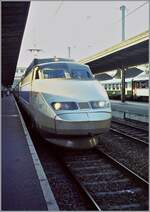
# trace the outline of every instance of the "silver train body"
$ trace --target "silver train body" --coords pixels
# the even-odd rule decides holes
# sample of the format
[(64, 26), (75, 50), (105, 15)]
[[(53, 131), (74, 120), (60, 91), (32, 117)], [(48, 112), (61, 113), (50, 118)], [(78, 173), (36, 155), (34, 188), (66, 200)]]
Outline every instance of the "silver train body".
[(32, 118), (34, 124), (44, 138), (48, 141), (58, 145), (73, 148), (90, 148), (98, 144), (98, 140), (94, 137), (110, 129), (111, 118), (111, 109), (109, 100), (105, 90), (93, 76), (88, 66), (71, 61), (60, 60), (55, 62), (50, 59), (41, 60), (35, 59), (28, 69), (16, 88), (15, 89), (15, 94), (25, 109)]

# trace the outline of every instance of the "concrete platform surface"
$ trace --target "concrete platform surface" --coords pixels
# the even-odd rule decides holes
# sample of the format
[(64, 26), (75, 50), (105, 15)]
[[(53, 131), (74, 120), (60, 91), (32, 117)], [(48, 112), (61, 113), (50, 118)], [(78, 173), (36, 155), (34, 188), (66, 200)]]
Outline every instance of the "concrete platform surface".
[(122, 102), (118, 100), (111, 100), (110, 103), (111, 101), (112, 114), (117, 117), (124, 118), (120, 116), (124, 116), (124, 117), (133, 119), (145, 122), (148, 122), (149, 120), (149, 103), (136, 102), (132, 102), (128, 101)]
[[(18, 111), (15, 102), (14, 97), (10, 95), (10, 96), (2, 98), (2, 210), (38, 210), (36, 211), (45, 210), (49, 210), (47, 202), (39, 180), (36, 168), (34, 164), (32, 156), (27, 142), (26, 137)], [(51, 208), (54, 210), (58, 209), (57, 206)]]

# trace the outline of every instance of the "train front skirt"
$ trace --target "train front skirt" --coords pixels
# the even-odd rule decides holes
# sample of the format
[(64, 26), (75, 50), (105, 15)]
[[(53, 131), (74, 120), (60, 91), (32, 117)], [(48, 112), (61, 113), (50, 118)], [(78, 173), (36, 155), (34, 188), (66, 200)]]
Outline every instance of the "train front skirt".
[(85, 137), (76, 137), (69, 139), (71, 138), (65, 138), (67, 139), (62, 138), (58, 139), (60, 138), (46, 138), (46, 140), (53, 144), (69, 148), (78, 149), (89, 149), (96, 146), (98, 144), (99, 140), (99, 136), (87, 136)]

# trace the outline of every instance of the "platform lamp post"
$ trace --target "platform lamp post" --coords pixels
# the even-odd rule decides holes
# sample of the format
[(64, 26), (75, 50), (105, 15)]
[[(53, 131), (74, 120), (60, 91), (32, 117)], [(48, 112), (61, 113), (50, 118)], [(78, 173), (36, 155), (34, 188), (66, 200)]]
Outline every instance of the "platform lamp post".
[(42, 49), (32, 48), (30, 49), (26, 49), (29, 51), (32, 53), (33, 53), (33, 57), (36, 58), (37, 57), (39, 52), (43, 50)]
[(71, 58), (72, 57), (71, 52), (72, 54), (72, 50), (76, 48), (76, 45), (71, 45), (73, 46), (69, 46), (67, 47), (68, 53), (68, 58)]
[(36, 47), (36, 44), (32, 45), (35, 47), (28, 49), (26, 49), (32, 53), (34, 58), (36, 58), (37, 57), (39, 52), (43, 51), (43, 50)]
[(71, 46), (68, 46), (68, 58), (71, 58)]
[[(125, 73), (126, 69), (125, 69), (124, 65), (122, 65), (121, 70), (121, 83), (122, 87), (121, 92), (121, 101), (124, 102), (125, 102)], [(125, 12), (126, 8), (123, 4), (120, 8), (120, 9), (122, 12), (122, 41), (126, 40), (125, 39)]]

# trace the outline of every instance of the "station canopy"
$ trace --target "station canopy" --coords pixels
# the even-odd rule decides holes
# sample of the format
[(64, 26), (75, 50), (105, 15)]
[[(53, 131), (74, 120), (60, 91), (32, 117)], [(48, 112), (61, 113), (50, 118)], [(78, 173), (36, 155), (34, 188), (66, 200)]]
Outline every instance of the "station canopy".
[(146, 63), (148, 63), (148, 59), (149, 41), (149, 33), (150, 32), (146, 31), (142, 33), (140, 33), (140, 34), (122, 42), (103, 51), (97, 53), (91, 56), (82, 59), (78, 62), (88, 65), (89, 65), (93, 73), (96, 74), (125, 67), (129, 67), (138, 65)]
[(28, 13), (30, 2), (19, 2), (3, 1), (2, 4), (2, 85), (5, 86), (11, 86), (13, 83), (15, 73), (21, 44), (24, 31)]
[[(132, 68), (128, 68), (125, 73), (125, 79), (132, 78), (134, 78), (144, 72), (140, 69), (135, 67)], [(115, 76), (111, 76), (110, 77), (109, 72), (105, 72), (95, 75), (96, 79), (101, 80), (99, 81), (110, 80), (114, 78), (115, 78), (118, 73), (118, 71), (121, 71), (119, 70), (114, 74), (113, 75)], [(121, 76), (121, 72), (119, 75)]]

